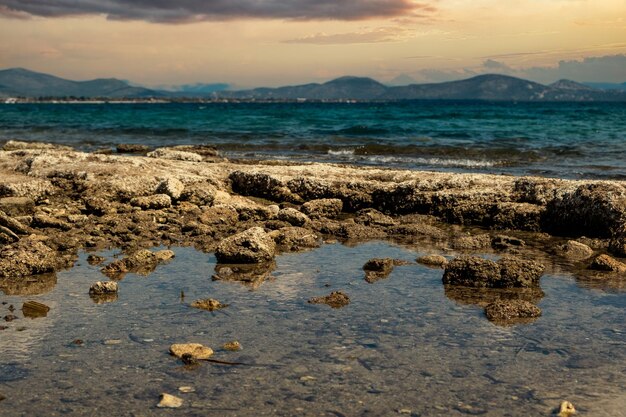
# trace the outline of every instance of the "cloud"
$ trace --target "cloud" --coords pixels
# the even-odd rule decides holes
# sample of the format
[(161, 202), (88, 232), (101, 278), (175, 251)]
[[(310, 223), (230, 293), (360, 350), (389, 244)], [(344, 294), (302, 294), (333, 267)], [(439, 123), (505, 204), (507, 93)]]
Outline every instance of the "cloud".
[(414, 31), (406, 28), (392, 27), (380, 27), (382, 28), (369, 29), (356, 32), (333, 34), (320, 33), (299, 38), (287, 40), (285, 43), (310, 44), (324, 45), (341, 44), (375, 43), (388, 42), (396, 42), (406, 40), (416, 36)]
[(357, 20), (386, 17), (397, 17), (418, 12), (427, 13), (435, 11), (434, 7), (428, 4), (417, 3), (412, 0), (0, 0), (0, 15), (7, 17), (14, 17), (26, 14), (34, 16), (51, 17), (86, 15), (104, 15), (113, 20), (142, 20), (151, 22), (180, 23), (241, 18), (267, 18), (309, 20)]
[(514, 76), (531, 80), (546, 84), (554, 82), (560, 79), (568, 79), (580, 82), (611, 82), (620, 83), (626, 81), (626, 54), (593, 57), (589, 57), (579, 60), (563, 60), (552, 66), (540, 66), (515, 68), (497, 60), (487, 59), (479, 67), (448, 70), (426, 69), (418, 71), (411, 75), (423, 82), (441, 82), (461, 79), (487, 73), (495, 73)]

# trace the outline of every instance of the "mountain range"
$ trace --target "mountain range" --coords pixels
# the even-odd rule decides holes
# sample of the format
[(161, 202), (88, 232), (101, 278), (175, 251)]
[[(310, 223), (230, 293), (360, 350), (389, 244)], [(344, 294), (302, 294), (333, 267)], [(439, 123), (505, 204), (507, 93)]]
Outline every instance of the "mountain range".
[(201, 85), (187, 86), (177, 91), (168, 91), (132, 86), (127, 82), (112, 78), (87, 81), (72, 81), (50, 75), (19, 68), (0, 70), (0, 97), (53, 98), (81, 97), (85, 98), (128, 99), (155, 98), (169, 99), (198, 98), (270, 101), (275, 100), (283, 101), (308, 100), (330, 101), (351, 100), (369, 101), (412, 100), (471, 100), (504, 101), (626, 101), (626, 91), (598, 89), (569, 80), (563, 80), (547, 85), (509, 76), (493, 74), (481, 75), (464, 80), (429, 84), (413, 84), (402, 86), (388, 86), (370, 78), (346, 76), (326, 82), (274, 88), (261, 88), (237, 91), (223, 90), (224, 86), (220, 84), (208, 85), (212, 88), (205, 88)]

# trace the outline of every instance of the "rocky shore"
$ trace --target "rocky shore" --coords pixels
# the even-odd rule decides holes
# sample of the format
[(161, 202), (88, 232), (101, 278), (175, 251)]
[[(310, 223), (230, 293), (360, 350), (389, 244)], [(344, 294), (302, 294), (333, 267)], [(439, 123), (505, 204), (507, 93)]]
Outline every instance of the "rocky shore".
[[(540, 315), (530, 304), (541, 298), (540, 278), (544, 270), (567, 269), (588, 285), (626, 288), (626, 247), (626, 183), (617, 181), (577, 181), (531, 177), (404, 171), (310, 163), (300, 164), (272, 161), (227, 161), (214, 149), (203, 145), (152, 149), (121, 149), (118, 153), (106, 152), (86, 153), (55, 145), (9, 141), (0, 152), (0, 289), (8, 294), (21, 291), (26, 282), (50, 282), (55, 271), (73, 266), (79, 252), (121, 247), (128, 257), (103, 266), (103, 273), (115, 280), (130, 272), (149, 272), (173, 254), (141, 251), (156, 246), (193, 246), (202, 251), (215, 253), (219, 263), (213, 279), (238, 280), (255, 287), (271, 274), (277, 253), (307, 250), (330, 240), (349, 242), (382, 239), (429, 248), (431, 255), (419, 262), (445, 269), (442, 278), (447, 294), (465, 294), (463, 299), (488, 308), (488, 317), (526, 319)], [(501, 258), (496, 262), (468, 256), (488, 252)], [(365, 267), (369, 277), (386, 274), (393, 265), (375, 272)]]

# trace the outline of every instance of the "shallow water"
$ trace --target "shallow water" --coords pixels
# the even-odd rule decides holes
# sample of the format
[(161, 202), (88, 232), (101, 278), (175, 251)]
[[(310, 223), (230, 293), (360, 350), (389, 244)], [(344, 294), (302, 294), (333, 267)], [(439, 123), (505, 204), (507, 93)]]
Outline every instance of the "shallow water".
[[(216, 258), (189, 248), (174, 248), (178, 257), (146, 277), (129, 273), (120, 283), (119, 298), (113, 302), (96, 305), (86, 293), (92, 282), (106, 279), (82, 254), (75, 268), (57, 275), (57, 283), (51, 291), (38, 295), (0, 295), (0, 315), (7, 315), (8, 303), (16, 306), (18, 319), (0, 325), (9, 327), (0, 332), (0, 396), (0, 416), (112, 415), (131, 416), (172, 415), (201, 416), (376, 416), (399, 415), (430, 416), (548, 416), (561, 400), (571, 400), (583, 416), (626, 416), (626, 291), (588, 289), (569, 275), (543, 275), (542, 317), (532, 324), (503, 327), (487, 322), (481, 307), (448, 298), (441, 282), (442, 271), (414, 264), (396, 267), (389, 278), (369, 285), (363, 278), (362, 266), (371, 257), (389, 257), (413, 261), (420, 251), (383, 242), (371, 242), (353, 247), (331, 244), (309, 252), (279, 256), (271, 278), (255, 289), (237, 282), (211, 281)], [(214, 359), (246, 363), (236, 367), (205, 362), (191, 369), (166, 353), (171, 343), (200, 342), (215, 349)], [(307, 299), (341, 289), (351, 297), (351, 304), (341, 309), (307, 303)], [(46, 318), (25, 319), (19, 309), (25, 300), (36, 300), (52, 307)], [(209, 297), (231, 304), (225, 309), (209, 313), (189, 307), (192, 300)], [(162, 391), (185, 399), (181, 410), (167, 410), (154, 408)], [(226, 352), (219, 347), (230, 340), (238, 340), (244, 348), (238, 352)], [(180, 386), (193, 386), (196, 392), (178, 393)], [(74, 339), (83, 339), (83, 346), (71, 344)], [(111, 261), (114, 252), (101, 253)]]

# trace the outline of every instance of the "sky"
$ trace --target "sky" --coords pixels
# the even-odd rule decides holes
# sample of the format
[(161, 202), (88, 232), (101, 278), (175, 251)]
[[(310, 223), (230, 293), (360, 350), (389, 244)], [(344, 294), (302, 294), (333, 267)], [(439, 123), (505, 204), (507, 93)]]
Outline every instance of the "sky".
[(502, 73), (547, 83), (566, 78), (581, 82), (626, 82), (626, 0), (334, 0), (0, 0), (0, 68), (22, 67), (75, 80), (115, 77), (151, 87), (195, 83), (227, 83), (240, 88), (321, 82), (344, 75), (367, 76), (386, 83), (399, 76), (418, 82), (437, 82), (464, 78), (483, 73)]

